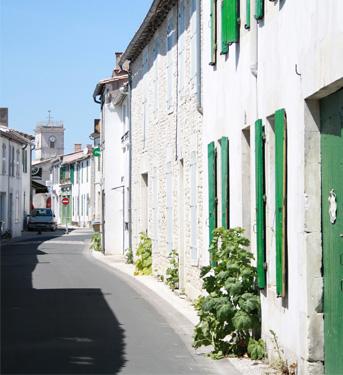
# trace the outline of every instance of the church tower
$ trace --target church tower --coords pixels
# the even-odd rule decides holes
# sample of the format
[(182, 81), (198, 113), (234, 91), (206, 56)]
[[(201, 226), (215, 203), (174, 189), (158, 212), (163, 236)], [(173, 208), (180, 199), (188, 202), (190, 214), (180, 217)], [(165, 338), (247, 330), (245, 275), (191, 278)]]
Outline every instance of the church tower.
[(51, 121), (50, 110), (49, 113), (49, 117), (47, 122), (42, 122), (38, 123), (35, 129), (35, 160), (43, 160), (51, 158), (60, 155), (64, 155), (64, 127), (63, 122), (59, 122)]

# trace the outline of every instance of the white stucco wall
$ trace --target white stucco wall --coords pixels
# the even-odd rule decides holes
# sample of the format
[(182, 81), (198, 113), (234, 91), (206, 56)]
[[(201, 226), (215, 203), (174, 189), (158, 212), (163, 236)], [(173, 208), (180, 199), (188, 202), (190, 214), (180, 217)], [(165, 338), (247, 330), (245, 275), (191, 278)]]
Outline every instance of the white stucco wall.
[[(270, 329), (275, 331), (288, 360), (297, 362), (300, 374), (319, 374), (323, 372), (323, 325), (321, 301), (322, 294), (320, 220), (320, 191), (312, 185), (320, 186), (320, 167), (318, 139), (318, 125), (304, 100), (312, 96), (319, 97), (336, 90), (342, 86), (343, 68), (343, 49), (337, 47), (343, 45), (343, 27), (340, 19), (343, 9), (342, 2), (301, 1), (265, 2), (265, 18), (258, 26), (252, 16), (250, 30), (245, 30), (245, 2), (241, 1), (240, 43), (230, 46), (228, 56), (218, 54), (215, 68), (208, 65), (210, 54), (209, 2), (203, 2), (203, 23), (206, 27), (203, 40), (204, 98), (204, 153), (209, 142), (217, 140), (224, 135), (229, 137), (230, 147), (230, 212), (231, 226), (244, 226), (246, 214), (243, 176), (247, 161), (243, 161), (242, 129), (250, 126), (250, 206), (251, 223), (250, 227), (251, 249), (255, 252), (255, 192), (254, 121), (261, 118), (266, 126), (266, 187), (267, 201), (266, 206), (267, 256), (267, 289), (262, 295), (262, 336), (270, 344)], [(267, 118), (283, 107), (287, 115), (288, 218), (287, 222), (288, 238), (288, 297), (283, 301), (275, 295), (275, 228), (273, 166), (273, 132)], [(218, 47), (220, 44), (220, 21), (218, 21)], [(251, 70), (257, 68), (257, 80)], [(206, 204), (204, 218), (208, 217), (208, 208)], [(207, 171), (206, 157), (202, 168)], [(255, 12), (252, 1), (251, 16)], [(218, 20), (220, 20), (220, 7), (218, 7)], [(206, 219), (203, 224), (204, 230), (207, 226)], [(207, 197), (207, 186), (203, 195)]]
[(107, 84), (104, 93), (105, 102), (102, 109), (102, 149), (104, 184), (104, 239), (105, 253), (112, 254), (124, 254), (123, 212), (124, 176), (124, 165), (125, 159), (121, 139), (124, 134), (124, 123), (121, 104), (116, 105), (109, 99), (113, 94), (113, 90), (111, 84)]
[[(22, 144), (4, 137), (0, 135), (0, 153), (1, 157), (0, 166), (0, 192), (2, 196), (1, 200), (2, 212), (4, 224), (3, 225), (3, 231), (10, 230), (13, 238), (20, 235), (23, 228), (24, 221), (30, 212), (30, 202), (31, 182), (30, 178), (31, 166), (31, 156), (30, 145), (27, 146), (27, 167), (26, 172), (23, 171), (22, 158), (23, 147), (26, 144)], [(9, 153), (10, 147), (14, 147), (14, 162), (13, 175), (10, 175), (9, 170)], [(3, 145), (6, 145), (6, 154), (3, 159)], [(3, 169), (3, 161), (5, 165), (5, 172)], [(12, 196), (12, 200), (10, 202), (10, 196)]]

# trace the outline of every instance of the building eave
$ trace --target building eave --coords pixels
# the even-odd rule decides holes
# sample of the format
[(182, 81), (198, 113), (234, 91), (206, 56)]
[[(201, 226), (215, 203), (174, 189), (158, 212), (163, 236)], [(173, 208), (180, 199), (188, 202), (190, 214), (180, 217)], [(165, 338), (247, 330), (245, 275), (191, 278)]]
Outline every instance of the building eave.
[(154, 0), (147, 14), (138, 30), (133, 37), (125, 51), (122, 55), (119, 61), (119, 65), (121, 66), (127, 61), (133, 62), (138, 56), (153, 36), (155, 32), (165, 19), (172, 8), (176, 4), (177, 0)]

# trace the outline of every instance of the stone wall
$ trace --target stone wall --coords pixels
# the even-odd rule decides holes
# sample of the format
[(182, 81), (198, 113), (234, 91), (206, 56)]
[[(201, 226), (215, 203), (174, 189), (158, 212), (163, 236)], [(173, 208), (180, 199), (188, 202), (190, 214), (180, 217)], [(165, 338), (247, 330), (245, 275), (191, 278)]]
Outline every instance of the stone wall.
[[(174, 7), (137, 59), (131, 64), (132, 78), (132, 190), (133, 246), (135, 251), (139, 240), (139, 232), (147, 230), (153, 241), (153, 272), (157, 275), (164, 275), (169, 263), (168, 257), (170, 249), (176, 249), (180, 257), (181, 287), (190, 298), (194, 298), (200, 293), (199, 267), (207, 261), (206, 252), (204, 248), (202, 227), (197, 224), (203, 222), (203, 188), (204, 180), (202, 144), (202, 116), (197, 109), (196, 78), (191, 74), (195, 56), (192, 52), (192, 27), (190, 2), (185, 1), (185, 27), (178, 36), (176, 29), (176, 7)], [(196, 160), (195, 187), (193, 182), (193, 193), (196, 198), (196, 225), (196, 254), (191, 255), (191, 192), (191, 153)], [(171, 48), (167, 51), (167, 30), (174, 18), (173, 29), (174, 37), (169, 40)], [(180, 58), (180, 38), (182, 34), (183, 54)]]

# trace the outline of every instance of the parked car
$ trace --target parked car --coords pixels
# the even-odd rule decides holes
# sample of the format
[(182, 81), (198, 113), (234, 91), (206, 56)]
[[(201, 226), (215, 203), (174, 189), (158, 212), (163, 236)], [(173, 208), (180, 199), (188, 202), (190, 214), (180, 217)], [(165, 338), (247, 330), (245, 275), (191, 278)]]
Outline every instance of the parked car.
[(28, 221), (28, 229), (29, 231), (36, 230), (40, 231), (43, 230), (48, 230), (55, 231), (57, 228), (57, 224), (55, 218), (55, 216), (50, 208), (37, 208), (32, 210), (31, 214)]

